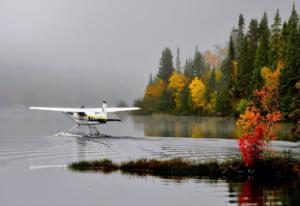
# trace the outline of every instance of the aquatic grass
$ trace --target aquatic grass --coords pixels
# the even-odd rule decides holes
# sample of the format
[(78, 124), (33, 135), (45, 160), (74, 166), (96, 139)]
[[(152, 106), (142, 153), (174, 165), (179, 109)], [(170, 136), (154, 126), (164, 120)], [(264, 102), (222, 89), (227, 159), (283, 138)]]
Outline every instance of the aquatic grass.
[(82, 171), (80, 172), (89, 171), (98, 171), (102, 172), (107, 173), (113, 172), (119, 169), (118, 165), (112, 162), (112, 161), (108, 159), (104, 159), (102, 160), (84, 161), (75, 162), (69, 165), (68, 168), (75, 171)]
[(92, 171), (109, 172), (120, 171), (124, 174), (138, 175), (141, 176), (151, 175), (166, 178), (199, 177), (204, 177), (212, 179), (216, 179), (221, 178), (229, 180), (244, 180), (248, 179), (267, 180), (284, 180), (296, 178), (300, 178), (300, 161), (287, 156), (277, 155), (267, 155), (263, 158), (255, 162), (252, 167), (246, 167), (241, 158), (228, 159), (224, 161), (220, 162), (213, 160), (205, 162), (190, 161), (180, 158), (176, 158), (168, 160), (146, 159), (145, 158), (118, 163), (114, 163), (110, 160), (85, 161), (81, 161), (77, 163), (73, 163), (69, 165), (69, 169), (79, 171)]

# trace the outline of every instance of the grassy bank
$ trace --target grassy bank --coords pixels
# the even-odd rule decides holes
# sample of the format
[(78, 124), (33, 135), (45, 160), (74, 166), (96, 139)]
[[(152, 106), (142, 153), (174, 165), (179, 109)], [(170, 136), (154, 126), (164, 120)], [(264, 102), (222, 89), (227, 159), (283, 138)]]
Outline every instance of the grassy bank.
[(221, 178), (231, 180), (243, 180), (251, 178), (253, 179), (267, 181), (278, 181), (292, 179), (300, 179), (300, 163), (298, 160), (280, 155), (273, 156), (256, 161), (252, 167), (246, 167), (241, 159), (231, 159), (223, 162), (213, 161), (203, 162), (189, 161), (178, 158), (169, 160), (141, 159), (118, 163), (114, 163), (110, 160), (82, 161), (73, 163), (69, 165), (69, 169), (76, 171), (86, 172), (89, 171), (109, 173), (111, 172), (120, 171), (125, 174), (140, 175), (150, 175), (167, 178), (176, 177), (194, 177), (199, 178), (203, 177), (215, 179)]

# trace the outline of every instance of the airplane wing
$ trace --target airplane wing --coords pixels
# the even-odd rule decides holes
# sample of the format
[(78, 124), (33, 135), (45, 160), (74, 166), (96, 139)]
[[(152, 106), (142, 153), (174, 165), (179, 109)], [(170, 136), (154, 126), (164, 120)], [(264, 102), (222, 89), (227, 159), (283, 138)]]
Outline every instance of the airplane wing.
[(126, 111), (131, 111), (138, 110), (141, 108), (137, 107), (117, 107), (113, 108), (108, 108), (105, 110), (109, 113), (119, 112)]
[[(36, 110), (49, 111), (66, 112), (75, 113), (82, 112), (86, 113), (91, 112), (101, 112), (103, 111), (102, 108), (68, 108), (50, 107), (29, 107), (29, 109)], [(128, 111), (138, 110), (141, 108), (135, 107), (119, 107), (117, 108), (106, 108), (106, 112), (111, 113), (117, 112)]]

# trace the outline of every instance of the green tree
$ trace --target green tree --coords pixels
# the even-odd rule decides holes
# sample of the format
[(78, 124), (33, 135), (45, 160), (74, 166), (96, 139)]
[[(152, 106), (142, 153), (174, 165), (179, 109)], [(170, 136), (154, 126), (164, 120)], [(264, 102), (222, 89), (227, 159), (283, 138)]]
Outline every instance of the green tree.
[(173, 59), (172, 53), (170, 49), (169, 48), (165, 48), (162, 52), (162, 56), (160, 60), (160, 64), (159, 68), (158, 77), (164, 81), (166, 83), (167, 83), (169, 78), (172, 74), (174, 70), (173, 63), (172, 59)]
[(159, 111), (165, 113), (169, 113), (174, 111), (175, 107), (176, 104), (174, 99), (172, 95), (172, 92), (166, 88), (162, 91), (162, 94), (159, 100)]
[(248, 43), (248, 58), (246, 58), (250, 61), (247, 61), (248, 65), (247, 66), (248, 70), (246, 71), (250, 73), (249, 79), (250, 77), (250, 81), (247, 87), (245, 87), (245, 91), (246, 89), (249, 96), (250, 94), (251, 96), (252, 88), (251, 84), (253, 71), (255, 67), (254, 60), (256, 55), (259, 37), (259, 31), (258, 22), (256, 19), (252, 19), (250, 22), (248, 31), (247, 35)]
[(176, 63), (176, 69), (178, 73), (181, 73), (181, 67), (180, 54), (180, 50), (178, 46), (177, 48)]
[(291, 138), (294, 140), (299, 140), (300, 138), (300, 81), (298, 81), (295, 86), (297, 90), (298, 90), (296, 94), (293, 98), (293, 100), (291, 106), (291, 112), (289, 116), (292, 121), (294, 122), (294, 126), (291, 131)]
[(298, 15), (293, 6), (293, 11), (288, 24), (289, 34), (287, 50), (286, 62), (286, 66), (282, 69), (280, 77), (279, 85), (280, 99), (280, 109), (284, 114), (286, 118), (288, 115), (291, 111), (291, 104), (294, 96), (297, 95), (297, 90), (295, 86), (296, 82), (300, 81), (300, 32), (298, 28)]
[(215, 69), (214, 67), (211, 72), (211, 74), (209, 78), (207, 83), (207, 87), (206, 91), (205, 96), (207, 102), (210, 102), (212, 93), (216, 91), (217, 89), (217, 83)]
[[(230, 99), (229, 89), (228, 86), (228, 82), (225, 76), (223, 75), (222, 75), (218, 90), (218, 94), (216, 104), (216, 109), (217, 113), (223, 116), (226, 116), (230, 114), (232, 109)], [(227, 66), (226, 64), (228, 64), (228, 59), (225, 59), (222, 64), (221, 68)]]
[(216, 110), (219, 114), (224, 115), (228, 115), (231, 113), (232, 109), (233, 92), (232, 91), (234, 87), (234, 72), (235, 74), (234, 67), (235, 51), (232, 37), (230, 37), (229, 46), (228, 56), (227, 57), (223, 62), (221, 66), (222, 75), (218, 90), (218, 94), (216, 104)]
[(192, 76), (194, 77), (196, 76), (202, 79), (203, 79), (206, 72), (207, 72), (207, 68), (205, 63), (204, 62), (202, 54), (198, 51), (198, 47), (196, 47), (193, 61), (193, 68), (192, 72), (193, 72)]
[(236, 43), (237, 43), (236, 48), (236, 58), (239, 59), (240, 59), (242, 48), (243, 43), (244, 39), (244, 32), (245, 20), (242, 14), (239, 15), (238, 27)]
[(184, 74), (187, 78), (188, 76), (188, 79), (192, 79), (193, 75), (193, 61), (190, 59), (186, 59), (186, 62), (184, 68)]
[(248, 38), (246, 36), (242, 44), (242, 48), (240, 56), (240, 59), (237, 72), (236, 79), (236, 85), (237, 97), (240, 98), (248, 98), (248, 97), (250, 93), (248, 85), (249, 85), (251, 80), (252, 70), (253, 69), (251, 63), (253, 61), (249, 52), (250, 48), (249, 50)]
[(270, 65), (273, 72), (276, 69), (279, 62), (283, 62), (284, 57), (283, 44), (283, 37), (281, 33), (281, 18), (279, 12), (279, 10), (277, 10), (277, 11), (274, 18), (274, 23), (272, 24), (271, 31), (270, 53)]
[(265, 66), (269, 66), (269, 43), (270, 31), (268, 25), (268, 21), (266, 13), (265, 12), (260, 23), (259, 28), (259, 42), (257, 51), (255, 57), (255, 62), (254, 60), (255, 67), (252, 74), (251, 86), (251, 90), (253, 91), (259, 89), (263, 86), (263, 80), (261, 74), (261, 69)]

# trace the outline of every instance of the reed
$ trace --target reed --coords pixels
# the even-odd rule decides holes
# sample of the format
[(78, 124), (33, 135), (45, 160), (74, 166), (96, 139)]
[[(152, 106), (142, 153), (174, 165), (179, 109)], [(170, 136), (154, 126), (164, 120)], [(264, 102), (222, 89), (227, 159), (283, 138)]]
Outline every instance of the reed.
[(270, 180), (282, 180), (296, 178), (300, 178), (300, 162), (297, 160), (290, 157), (278, 155), (270, 155), (256, 161), (251, 168), (245, 166), (243, 162), (240, 158), (229, 159), (223, 162), (213, 161), (202, 162), (192, 161), (188, 161), (181, 158), (177, 158), (168, 160), (144, 159), (133, 160), (119, 163), (114, 163), (108, 159), (92, 161), (82, 161), (73, 163), (68, 166), (71, 170), (84, 172), (87, 171), (111, 172), (120, 171), (125, 174), (140, 175), (142, 176), (149, 175), (157, 176), (166, 178), (175, 177), (205, 177), (215, 179), (221, 178), (231, 180), (243, 180), (251, 178), (253, 179)]

